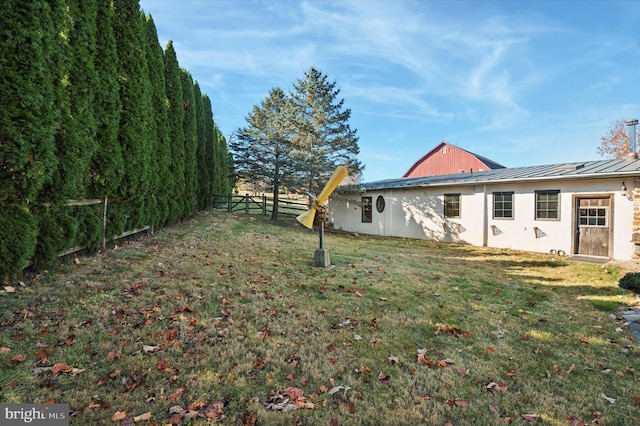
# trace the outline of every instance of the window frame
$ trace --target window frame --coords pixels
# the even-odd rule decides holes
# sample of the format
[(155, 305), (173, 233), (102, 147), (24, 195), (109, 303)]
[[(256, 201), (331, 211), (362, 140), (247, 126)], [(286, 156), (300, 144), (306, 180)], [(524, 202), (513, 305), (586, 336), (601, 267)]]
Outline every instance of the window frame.
[[(452, 218), (457, 219), (461, 218), (461, 193), (445, 193), (443, 200), (443, 216), (446, 218)], [(454, 207), (452, 204), (458, 205)]]
[[(493, 198), (492, 215), (493, 220), (514, 220), (514, 195), (515, 195), (514, 191), (498, 191), (492, 193)], [(509, 195), (510, 199), (507, 201), (503, 198), (497, 202), (497, 197), (503, 197)], [(505, 203), (510, 203), (510, 208), (505, 208)], [(510, 210), (510, 216), (505, 216), (505, 212)], [(502, 216), (498, 216), (495, 212), (502, 212)], [(501, 202), (501, 206), (499, 209), (496, 205)]]
[(361, 223), (372, 223), (373, 209), (373, 197), (369, 196), (362, 196), (361, 199), (362, 204), (361, 215)]
[[(534, 201), (534, 219), (537, 221), (561, 221), (561, 205), (560, 190), (538, 190), (533, 193), (535, 194)], [(555, 199), (556, 209), (555, 207), (556, 217), (550, 217), (548, 216), (550, 212), (555, 211), (549, 208), (549, 204), (553, 203), (553, 201), (548, 199), (544, 200), (540, 200), (540, 196), (550, 196), (555, 194), (556, 200)], [(546, 207), (543, 209), (539, 208), (541, 203), (545, 203)], [(541, 211), (545, 213), (545, 215), (540, 215)]]

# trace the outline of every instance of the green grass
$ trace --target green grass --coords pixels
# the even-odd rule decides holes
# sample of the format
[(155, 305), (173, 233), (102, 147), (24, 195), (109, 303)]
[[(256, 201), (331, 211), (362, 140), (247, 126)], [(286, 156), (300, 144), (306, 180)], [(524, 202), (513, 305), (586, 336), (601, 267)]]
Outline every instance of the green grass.
[[(318, 236), (286, 220), (273, 225), (266, 218), (213, 212), (147, 237), (134, 238), (107, 252), (78, 258), (15, 286), (18, 292), (0, 294), (0, 371), (0, 402), (16, 403), (54, 402), (71, 404), (73, 425), (110, 425), (115, 412), (125, 412), (128, 418), (151, 412), (150, 424), (208, 424), (207, 413), (220, 424), (403, 425), (425, 424), (490, 425), (512, 420), (514, 424), (530, 424), (521, 416), (535, 413), (532, 424), (565, 425), (571, 419), (610, 425), (624, 425), (636, 423), (640, 397), (639, 347), (617, 310), (636, 301), (616, 284), (625, 271), (568, 261), (549, 255), (326, 232), (325, 245), (335, 266), (329, 270), (311, 267)], [(274, 409), (287, 391), (299, 397), (297, 409), (286, 411)], [(193, 420), (170, 411), (175, 407), (192, 408)], [(612, 405), (602, 395), (617, 400)]]

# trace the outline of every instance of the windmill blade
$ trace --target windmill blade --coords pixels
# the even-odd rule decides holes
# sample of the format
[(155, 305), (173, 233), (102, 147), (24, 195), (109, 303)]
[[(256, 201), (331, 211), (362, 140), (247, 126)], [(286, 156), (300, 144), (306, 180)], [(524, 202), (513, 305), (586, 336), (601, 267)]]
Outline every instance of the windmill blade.
[(314, 204), (322, 205), (328, 199), (331, 194), (341, 182), (348, 174), (347, 169), (343, 166), (338, 166), (331, 177), (328, 181)]
[(309, 229), (312, 229), (315, 216), (317, 210), (313, 205), (308, 211), (297, 216), (296, 219), (303, 225)]
[(312, 206), (307, 212), (303, 213), (296, 218), (301, 224), (310, 229), (312, 229), (315, 216), (317, 209), (328, 199), (331, 194), (341, 182), (348, 174), (347, 169), (343, 166), (338, 166), (318, 197), (313, 202)]

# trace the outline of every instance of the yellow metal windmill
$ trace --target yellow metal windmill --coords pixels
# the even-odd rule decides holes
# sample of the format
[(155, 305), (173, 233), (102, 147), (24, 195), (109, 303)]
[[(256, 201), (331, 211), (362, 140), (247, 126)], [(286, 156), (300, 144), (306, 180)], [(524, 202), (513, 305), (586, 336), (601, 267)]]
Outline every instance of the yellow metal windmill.
[(347, 175), (347, 169), (343, 166), (338, 166), (319, 195), (316, 198), (313, 194), (307, 193), (313, 200), (311, 207), (308, 211), (297, 216), (298, 221), (307, 228), (312, 229), (316, 213), (319, 212), (322, 216), (319, 228), (319, 247), (314, 254), (314, 266), (323, 267), (327, 268), (331, 265), (328, 251), (323, 247), (324, 233), (324, 219), (327, 208), (324, 204), (336, 188)]

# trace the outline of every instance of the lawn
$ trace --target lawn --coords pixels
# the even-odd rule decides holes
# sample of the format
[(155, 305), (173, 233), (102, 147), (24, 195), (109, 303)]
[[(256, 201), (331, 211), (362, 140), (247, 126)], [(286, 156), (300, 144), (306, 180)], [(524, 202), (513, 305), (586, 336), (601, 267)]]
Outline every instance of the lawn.
[(170, 424), (281, 425), (491, 425), (498, 424), (579, 425), (583, 424), (622, 425), (637, 424), (640, 407), (640, 348), (622, 319), (618, 308), (637, 302), (616, 284), (625, 271), (617, 268), (570, 262), (558, 256), (329, 232), (324, 235), (334, 268), (322, 269), (310, 266), (319, 237), (288, 219), (275, 224), (261, 216), (210, 212), (150, 236), (138, 236), (100, 253), (72, 258), (55, 268), (11, 284), (0, 296), (0, 403), (68, 403), (72, 411), (71, 425)]

